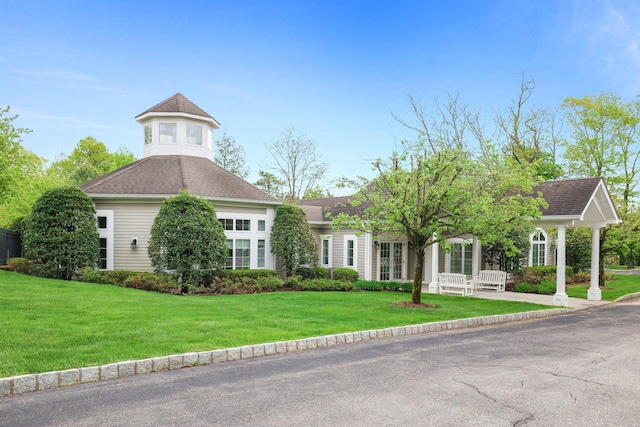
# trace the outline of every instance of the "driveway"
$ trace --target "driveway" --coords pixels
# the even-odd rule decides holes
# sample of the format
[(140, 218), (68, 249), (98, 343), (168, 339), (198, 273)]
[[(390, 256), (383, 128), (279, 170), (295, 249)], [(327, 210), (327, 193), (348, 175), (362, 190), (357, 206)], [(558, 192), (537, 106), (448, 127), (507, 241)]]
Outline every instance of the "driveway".
[(163, 425), (218, 426), (415, 426), (633, 426), (638, 425), (640, 413), (640, 302), (633, 301), (603, 305), (560, 316), (496, 326), (383, 339), (327, 348), (120, 379), (26, 394), (0, 399), (0, 426), (159, 426)]

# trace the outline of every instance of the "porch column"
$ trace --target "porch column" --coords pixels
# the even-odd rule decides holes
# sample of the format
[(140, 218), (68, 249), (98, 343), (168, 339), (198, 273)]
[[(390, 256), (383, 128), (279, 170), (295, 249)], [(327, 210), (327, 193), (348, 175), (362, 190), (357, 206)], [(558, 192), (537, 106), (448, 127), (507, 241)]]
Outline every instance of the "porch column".
[(553, 298), (553, 304), (568, 307), (568, 296), (566, 293), (566, 238), (565, 234), (566, 232), (564, 225), (557, 225), (557, 258), (556, 275), (557, 277), (556, 292)]
[(474, 236), (472, 246), (472, 279), (479, 275), (480, 269), (480, 263), (482, 254), (481, 249), (481, 244), (480, 240)]
[(439, 244), (436, 242), (431, 245), (431, 250), (432, 254), (431, 259), (431, 281), (429, 284), (429, 293), (438, 293), (439, 291), (438, 275), (439, 257)]
[(588, 300), (594, 300), (598, 301), (601, 300), (601, 291), (599, 287), (599, 249), (600, 241), (599, 237), (600, 233), (600, 227), (592, 227), (592, 243), (591, 266), (591, 272), (590, 287), (588, 290)]

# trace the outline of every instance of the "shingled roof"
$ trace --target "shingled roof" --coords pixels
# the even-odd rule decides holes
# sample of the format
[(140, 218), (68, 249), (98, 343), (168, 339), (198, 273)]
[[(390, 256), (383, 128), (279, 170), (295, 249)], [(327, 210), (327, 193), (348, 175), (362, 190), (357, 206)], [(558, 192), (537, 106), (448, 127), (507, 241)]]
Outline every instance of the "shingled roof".
[[(542, 221), (546, 220), (557, 221), (564, 219), (573, 223), (577, 221), (586, 225), (600, 223), (619, 223), (619, 218), (602, 178), (581, 178), (541, 182), (534, 190), (533, 194), (541, 193), (548, 204), (547, 208), (542, 209)], [(345, 196), (331, 198), (300, 200), (300, 206), (305, 212), (310, 222), (330, 221), (328, 211), (333, 215), (343, 212), (352, 215), (360, 215), (366, 206), (352, 207), (350, 201), (354, 196)]]
[(271, 204), (281, 204), (278, 200), (211, 161), (205, 158), (180, 155), (163, 155), (147, 157), (104, 175), (81, 185), (82, 190), (92, 197), (145, 196), (155, 196), (164, 197), (177, 194), (181, 191), (187, 189), (191, 194), (211, 199), (220, 199), (259, 202)]
[(187, 114), (201, 117), (212, 120), (219, 125), (215, 119), (180, 93), (176, 93), (176, 94), (159, 103), (136, 116), (135, 119), (138, 120), (142, 117), (151, 113), (176, 113)]

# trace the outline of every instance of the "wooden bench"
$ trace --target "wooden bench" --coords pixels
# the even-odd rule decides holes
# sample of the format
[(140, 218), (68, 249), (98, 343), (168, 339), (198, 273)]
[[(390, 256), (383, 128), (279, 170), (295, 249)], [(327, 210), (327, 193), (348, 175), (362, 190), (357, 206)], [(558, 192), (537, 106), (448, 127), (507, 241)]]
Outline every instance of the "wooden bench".
[(483, 270), (479, 272), (479, 275), (474, 277), (473, 282), (474, 288), (478, 290), (487, 289), (491, 290), (495, 290), (499, 292), (505, 291), (505, 288), (507, 273), (502, 271), (494, 270)]
[(439, 294), (455, 294), (463, 296), (468, 296), (473, 294), (473, 284), (467, 281), (466, 276), (462, 274), (450, 273), (439, 273)]

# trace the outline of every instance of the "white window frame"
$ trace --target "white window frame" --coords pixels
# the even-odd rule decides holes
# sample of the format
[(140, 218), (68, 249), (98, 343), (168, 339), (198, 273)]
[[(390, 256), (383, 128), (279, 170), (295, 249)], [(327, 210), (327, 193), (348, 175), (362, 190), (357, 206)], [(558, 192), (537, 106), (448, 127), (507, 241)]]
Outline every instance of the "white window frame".
[[(344, 267), (350, 268), (356, 270), (357, 270), (358, 260), (358, 241), (357, 236), (353, 235), (344, 235), (344, 252), (343, 263)], [(349, 249), (348, 246), (350, 241), (354, 242), (353, 243), (353, 265), (348, 265), (349, 254), (348, 253)]]
[[(465, 254), (464, 247), (469, 246), (471, 247), (471, 271), (468, 275), (473, 275), (473, 259), (474, 255), (473, 246), (473, 239), (457, 238), (446, 239), (449, 244), (458, 244), (463, 245), (462, 260), (462, 270), (464, 271), (465, 258)], [(445, 254), (445, 272), (452, 272), (451, 268), (452, 260), (451, 251), (447, 251)]]
[[(320, 266), (327, 268), (332, 268), (332, 235), (320, 235)], [(327, 246), (328, 254), (327, 259), (325, 264), (324, 253), (325, 243)]]
[[(100, 238), (107, 238), (107, 244), (106, 248), (107, 252), (107, 257), (106, 270), (114, 270), (114, 252), (113, 248), (114, 244), (114, 223), (113, 225), (114, 211), (112, 210), (96, 210), (96, 226)], [(107, 221), (107, 228), (98, 228), (98, 217), (105, 217)]]
[[(186, 124), (186, 142), (191, 145), (202, 146), (202, 126), (190, 124)], [(199, 135), (193, 134), (195, 135), (189, 135), (194, 131), (199, 131)]]
[[(166, 123), (159, 123), (159, 128), (158, 126), (159, 132), (158, 131), (159, 138), (159, 143), (162, 144), (176, 144), (177, 142), (177, 123), (173, 122), (168, 122)], [(163, 133), (162, 128), (166, 125), (173, 125), (174, 131), (172, 134), (168, 133)], [(165, 137), (166, 136), (172, 136), (172, 141), (163, 141), (163, 137)]]
[[(544, 229), (540, 228), (536, 228), (536, 230), (529, 237), (530, 244), (528, 262), (528, 266), (533, 266), (533, 245), (541, 246), (543, 249), (542, 253), (543, 255), (543, 263), (538, 265), (547, 265), (547, 253), (549, 241), (548, 235)], [(541, 240), (534, 241), (534, 237), (538, 235), (539, 234), (544, 238), (544, 242), (540, 241)]]

